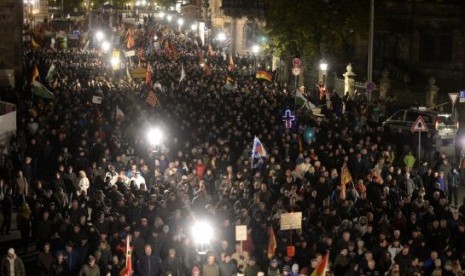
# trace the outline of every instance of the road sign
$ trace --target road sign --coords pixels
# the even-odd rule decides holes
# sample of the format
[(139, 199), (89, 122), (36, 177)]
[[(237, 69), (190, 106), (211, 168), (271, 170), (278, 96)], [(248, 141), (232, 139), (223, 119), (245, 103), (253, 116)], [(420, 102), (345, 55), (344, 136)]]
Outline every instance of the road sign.
[(463, 90), (459, 92), (459, 102), (461, 103), (465, 102), (465, 90)]
[(300, 75), (301, 71), (302, 70), (298, 67), (294, 67), (292, 70), (292, 74), (295, 76), (296, 76)]
[(294, 67), (299, 67), (301, 64), (301, 60), (298, 58), (294, 58), (292, 61)]
[(411, 129), (411, 131), (420, 132), (427, 132), (428, 130), (428, 128), (422, 116), (420, 114), (412, 126)]
[(376, 84), (373, 82), (371, 81), (366, 83), (366, 87), (367, 91), (374, 91), (376, 88)]
[(459, 95), (457, 94), (459, 93), (448, 93), (450, 99), (452, 103), (452, 105), (454, 105)]

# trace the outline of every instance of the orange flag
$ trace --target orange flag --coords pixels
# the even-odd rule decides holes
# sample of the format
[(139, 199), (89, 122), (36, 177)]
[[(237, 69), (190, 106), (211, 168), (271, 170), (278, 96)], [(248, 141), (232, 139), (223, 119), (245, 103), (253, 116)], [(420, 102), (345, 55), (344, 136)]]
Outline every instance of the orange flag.
[(346, 185), (352, 182), (352, 177), (348, 168), (347, 165), (344, 165), (342, 169), (341, 176), (341, 186), (340, 199), (344, 200), (346, 197)]
[(126, 261), (125, 268), (120, 272), (120, 276), (131, 276), (132, 268), (132, 250), (130, 246), (130, 242), (131, 236), (129, 235), (127, 236), (126, 255)]
[(270, 260), (275, 254), (275, 253), (277, 246), (276, 238), (274, 232), (272, 225), (271, 227), (270, 225), (268, 229), (269, 235), (268, 250), (267, 255)]
[(322, 259), (320, 263), (312, 273), (311, 276), (325, 276), (328, 264), (329, 255), (329, 251), (327, 251), (327, 252), (323, 258)]
[(38, 68), (36, 64), (34, 64), (32, 74), (31, 84), (32, 83), (38, 78), (40, 78), (39, 72)]

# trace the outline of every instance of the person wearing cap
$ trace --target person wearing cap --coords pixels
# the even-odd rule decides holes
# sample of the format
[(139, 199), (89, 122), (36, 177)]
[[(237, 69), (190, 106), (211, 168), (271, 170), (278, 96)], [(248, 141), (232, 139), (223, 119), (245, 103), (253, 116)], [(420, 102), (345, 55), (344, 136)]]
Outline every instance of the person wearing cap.
[(25, 276), (26, 274), (25, 268), (23, 262), (20, 257), (17, 256), (15, 252), (14, 248), (9, 248), (7, 252), (7, 256), (1, 261), (1, 266), (0, 275), (11, 276), (9, 275), (20, 276)]

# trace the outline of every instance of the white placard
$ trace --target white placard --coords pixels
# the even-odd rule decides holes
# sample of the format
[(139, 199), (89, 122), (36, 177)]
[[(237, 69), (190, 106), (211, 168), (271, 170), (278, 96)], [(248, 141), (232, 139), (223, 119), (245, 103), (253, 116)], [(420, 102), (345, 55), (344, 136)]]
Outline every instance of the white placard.
[(243, 241), (247, 240), (247, 226), (245, 225), (236, 225), (236, 241)]
[(292, 213), (287, 213), (281, 214), (280, 219), (280, 230), (284, 230), (301, 229), (302, 223), (302, 212), (294, 212)]

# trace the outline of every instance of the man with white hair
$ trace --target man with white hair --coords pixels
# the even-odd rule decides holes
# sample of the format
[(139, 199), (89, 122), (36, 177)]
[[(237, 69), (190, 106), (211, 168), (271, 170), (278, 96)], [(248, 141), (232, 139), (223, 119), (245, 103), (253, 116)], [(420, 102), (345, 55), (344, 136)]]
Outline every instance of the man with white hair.
[(9, 248), (7, 252), (7, 256), (2, 260), (1, 264), (1, 268), (0, 275), (17, 276), (26, 276), (25, 269), (23, 262), (20, 257), (19, 257), (15, 254), (15, 250), (13, 248)]

